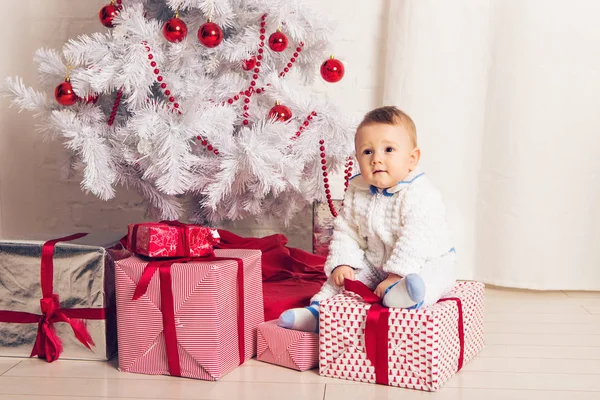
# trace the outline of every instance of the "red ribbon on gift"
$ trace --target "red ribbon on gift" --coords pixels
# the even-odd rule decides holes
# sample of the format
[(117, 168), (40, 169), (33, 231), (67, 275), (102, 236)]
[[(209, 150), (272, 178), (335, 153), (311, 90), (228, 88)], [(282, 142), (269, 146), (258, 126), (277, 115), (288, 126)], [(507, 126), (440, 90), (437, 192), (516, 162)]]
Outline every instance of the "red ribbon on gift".
[(155, 261), (151, 261), (144, 270), (134, 292), (133, 298), (134, 302), (147, 292), (151, 279), (158, 269), (159, 273), (160, 283), (160, 299), (167, 358), (169, 367), (170, 375), (175, 376), (181, 376), (181, 370), (178, 350), (175, 320), (174, 303), (172, 288), (171, 272), (171, 268), (174, 263), (203, 262), (214, 261), (236, 261), (238, 265), (237, 275), (238, 291), (238, 343), (240, 366), (245, 361), (245, 340), (244, 333), (245, 329), (244, 312), (244, 279), (243, 260), (239, 258), (227, 257), (219, 257), (213, 256), (189, 258), (181, 258)]
[(54, 271), (53, 258), (55, 246), (58, 242), (64, 242), (78, 239), (87, 235), (87, 233), (79, 233), (73, 235), (48, 241), (43, 244), (42, 249), (40, 272), (42, 295), (40, 302), (41, 315), (26, 312), (8, 311), (0, 311), (0, 322), (17, 323), (38, 323), (38, 333), (30, 357), (37, 356), (51, 362), (58, 359), (62, 350), (62, 343), (55, 331), (54, 323), (61, 322), (68, 323), (73, 330), (75, 337), (85, 346), (91, 350), (91, 346), (95, 345), (82, 319), (102, 320), (106, 318), (105, 308), (91, 308), (69, 309), (60, 308), (58, 295), (53, 293), (53, 275)]
[[(362, 297), (365, 302), (373, 305), (368, 309), (365, 331), (365, 347), (367, 358), (375, 368), (376, 384), (389, 385), (388, 356), (389, 308), (382, 306), (382, 299), (376, 295), (365, 285), (361, 281), (347, 280), (347, 278), (344, 282), (345, 289), (355, 293)], [(461, 370), (464, 362), (464, 327), (462, 303), (458, 297), (441, 299), (437, 302), (451, 301), (455, 301), (458, 308), (458, 331), (460, 346), (460, 351), (457, 372)]]
[[(154, 222), (143, 223), (134, 225), (131, 234), (121, 239), (122, 245), (129, 250), (137, 254), (137, 234), (140, 227), (161, 227), (165, 225), (171, 226), (179, 228), (178, 233), (177, 254), (170, 256), (171, 257), (191, 257), (190, 250), (190, 244), (188, 239), (190, 227), (195, 226), (176, 221), (171, 221), (165, 220), (158, 223)], [(211, 255), (209, 253), (205, 256)]]

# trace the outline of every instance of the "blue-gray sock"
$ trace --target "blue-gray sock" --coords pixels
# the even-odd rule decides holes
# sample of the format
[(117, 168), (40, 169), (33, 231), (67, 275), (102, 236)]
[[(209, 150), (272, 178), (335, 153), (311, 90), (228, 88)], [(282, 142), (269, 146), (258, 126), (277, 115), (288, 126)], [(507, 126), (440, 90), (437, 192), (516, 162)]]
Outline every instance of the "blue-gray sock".
[(313, 302), (310, 306), (302, 308), (296, 308), (288, 310), (282, 313), (279, 318), (278, 324), (280, 327), (307, 332), (318, 332), (319, 326), (319, 302)]

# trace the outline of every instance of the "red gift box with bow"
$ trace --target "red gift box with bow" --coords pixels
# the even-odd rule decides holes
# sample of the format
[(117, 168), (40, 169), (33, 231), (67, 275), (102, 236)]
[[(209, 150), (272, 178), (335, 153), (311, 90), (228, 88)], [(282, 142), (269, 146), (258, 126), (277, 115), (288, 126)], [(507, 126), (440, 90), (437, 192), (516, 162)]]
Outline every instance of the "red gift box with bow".
[(124, 372), (155, 375), (160, 374), (208, 380), (217, 380), (256, 354), (257, 326), (264, 321), (260, 250), (214, 250), (214, 255), (200, 258), (181, 258), (152, 260), (135, 256), (116, 262), (117, 321), (119, 344), (119, 369)]
[(117, 352), (114, 287), (114, 260), (131, 254), (119, 245), (117, 238), (109, 235), (82, 233), (48, 241), (26, 240), (0, 240), (0, 356), (14, 356), (18, 357), (37, 356), (51, 362), (60, 359), (108, 360)]
[(363, 284), (357, 281), (345, 281), (345, 292), (320, 303), (320, 346), (319, 363), (320, 375), (343, 379), (429, 391), (436, 391), (483, 348), (484, 284), (475, 282), (458, 282), (450, 293), (434, 305), (416, 310), (385, 308), (380, 303), (380, 299)]
[(176, 221), (162, 221), (158, 223), (151, 222), (145, 223), (132, 224), (128, 225), (127, 247), (134, 253), (154, 258), (185, 257), (203, 257), (212, 254), (213, 248), (219, 241), (218, 230), (197, 225), (186, 224)]

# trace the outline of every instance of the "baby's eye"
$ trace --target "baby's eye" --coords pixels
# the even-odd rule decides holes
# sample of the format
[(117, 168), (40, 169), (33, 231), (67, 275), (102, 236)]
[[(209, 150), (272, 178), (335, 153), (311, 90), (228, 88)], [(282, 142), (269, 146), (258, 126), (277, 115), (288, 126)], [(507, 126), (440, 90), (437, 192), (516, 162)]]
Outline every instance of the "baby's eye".
[(388, 147), (384, 150), (389, 153), (389, 152), (393, 152), (394, 150), (394, 148), (392, 147)]
[(372, 154), (372, 150), (368, 149), (364, 150), (363, 153), (364, 155), (368, 155)]

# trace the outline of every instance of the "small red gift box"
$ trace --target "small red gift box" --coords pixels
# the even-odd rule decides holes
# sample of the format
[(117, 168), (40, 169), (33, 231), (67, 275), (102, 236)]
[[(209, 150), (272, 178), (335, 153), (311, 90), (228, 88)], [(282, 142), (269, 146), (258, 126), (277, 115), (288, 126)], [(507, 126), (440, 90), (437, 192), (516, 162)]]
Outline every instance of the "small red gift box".
[(265, 322), (258, 326), (257, 360), (286, 367), (300, 371), (304, 371), (318, 367), (319, 337), (318, 333), (305, 332), (287, 329), (278, 326), (276, 320)]
[(130, 224), (128, 227), (128, 246), (133, 253), (154, 258), (181, 257), (203, 257), (213, 253), (213, 246), (219, 242), (218, 230), (197, 225), (184, 224), (176, 221), (164, 221), (160, 223), (150, 223)]

